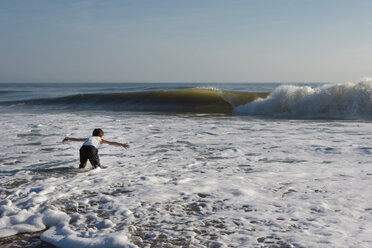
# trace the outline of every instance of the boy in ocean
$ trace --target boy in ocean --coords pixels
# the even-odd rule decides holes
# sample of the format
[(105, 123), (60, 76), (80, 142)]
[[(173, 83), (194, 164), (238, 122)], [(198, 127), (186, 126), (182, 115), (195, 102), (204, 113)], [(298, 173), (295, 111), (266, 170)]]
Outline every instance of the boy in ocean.
[(79, 168), (81, 169), (85, 168), (87, 161), (88, 160), (89, 160), (94, 169), (98, 167), (101, 167), (99, 158), (98, 153), (98, 147), (102, 144), (107, 144), (116, 146), (120, 146), (126, 149), (131, 147), (126, 143), (121, 143), (108, 141), (103, 139), (104, 133), (102, 129), (94, 129), (92, 136), (86, 139), (78, 138), (65, 137), (62, 141), (62, 143), (69, 141), (84, 142), (81, 148), (80, 149), (80, 164)]

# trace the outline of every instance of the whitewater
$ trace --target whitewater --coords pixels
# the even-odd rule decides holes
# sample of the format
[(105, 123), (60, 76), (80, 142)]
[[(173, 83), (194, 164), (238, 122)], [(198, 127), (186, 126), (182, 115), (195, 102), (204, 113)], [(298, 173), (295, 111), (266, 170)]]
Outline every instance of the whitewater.
[(260, 99), (254, 102), (239, 106), (234, 110), (236, 113), (245, 114), (265, 115), (281, 117), (313, 118), (326, 119), (363, 119), (372, 120), (372, 80), (367, 80), (356, 83), (350, 83), (331, 85), (326, 85), (315, 88), (308, 86), (303, 87), (297, 86), (286, 85), (276, 88), (272, 94), (268, 98)]
[[(221, 85), (148, 85), (96, 85), (63, 86), (58, 90), (56, 86), (24, 85), (14, 87), (5, 84), (0, 91), (0, 122), (3, 130), (0, 157), (0, 246), (5, 247), (135, 247), (372, 247), (372, 183), (372, 131), (371, 124), (372, 80), (351, 83), (318, 85), (231, 85), (226, 88)], [(128, 142), (132, 147), (127, 150), (117, 147), (102, 145), (99, 152), (103, 168), (91, 170), (89, 162), (85, 170), (78, 170), (80, 142), (60, 143), (65, 136), (88, 138), (95, 127), (105, 130), (105, 139), (120, 142)], [(21, 243), (24, 233), (36, 234), (38, 242)], [(151, 91), (151, 101), (143, 101), (144, 93)], [(209, 99), (205, 101), (191, 96), (196, 93)], [(108, 97), (114, 101), (104, 105), (100, 100)], [(129, 93), (132, 98), (130, 103), (124, 99)], [(177, 108), (169, 108), (169, 99), (173, 106), (178, 104)]]

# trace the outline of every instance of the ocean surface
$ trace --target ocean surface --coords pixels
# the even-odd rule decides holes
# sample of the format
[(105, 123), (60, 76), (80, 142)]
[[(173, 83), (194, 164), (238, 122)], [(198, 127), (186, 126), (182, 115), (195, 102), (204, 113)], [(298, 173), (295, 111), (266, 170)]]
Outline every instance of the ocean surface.
[[(318, 83), (298, 84), (275, 83), (271, 84), (202, 83), (158, 83), (0, 84), (0, 121), (3, 132), (0, 141), (0, 247), (259, 247), (372, 247), (372, 79), (357, 82), (322, 84)], [(60, 143), (65, 136), (80, 138), (88, 138), (96, 127), (105, 130), (104, 140), (126, 142), (132, 146), (128, 149), (101, 144), (99, 151), (102, 168), (91, 170), (89, 162), (86, 169), (78, 170), (80, 142)]]

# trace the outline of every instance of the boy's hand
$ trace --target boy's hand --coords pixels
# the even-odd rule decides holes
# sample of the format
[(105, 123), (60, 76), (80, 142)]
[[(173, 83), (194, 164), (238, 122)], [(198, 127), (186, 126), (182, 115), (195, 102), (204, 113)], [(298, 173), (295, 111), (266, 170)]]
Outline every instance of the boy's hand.
[(62, 141), (62, 143), (64, 143), (70, 139), (67, 137), (65, 137)]
[(122, 147), (126, 149), (130, 148), (130, 145), (128, 143), (124, 143), (123, 142)]

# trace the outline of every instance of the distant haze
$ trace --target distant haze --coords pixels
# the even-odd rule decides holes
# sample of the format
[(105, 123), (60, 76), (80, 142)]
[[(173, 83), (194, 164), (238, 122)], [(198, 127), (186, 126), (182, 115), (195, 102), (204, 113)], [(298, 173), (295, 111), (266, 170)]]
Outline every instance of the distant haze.
[(224, 0), (151, 1), (147, 0), (89, 0), (83, 1), (67, 0), (63, 1), (35, 0), (0, 0), (0, 82), (333, 82), (354, 81), (364, 77), (372, 76), (372, 0)]

